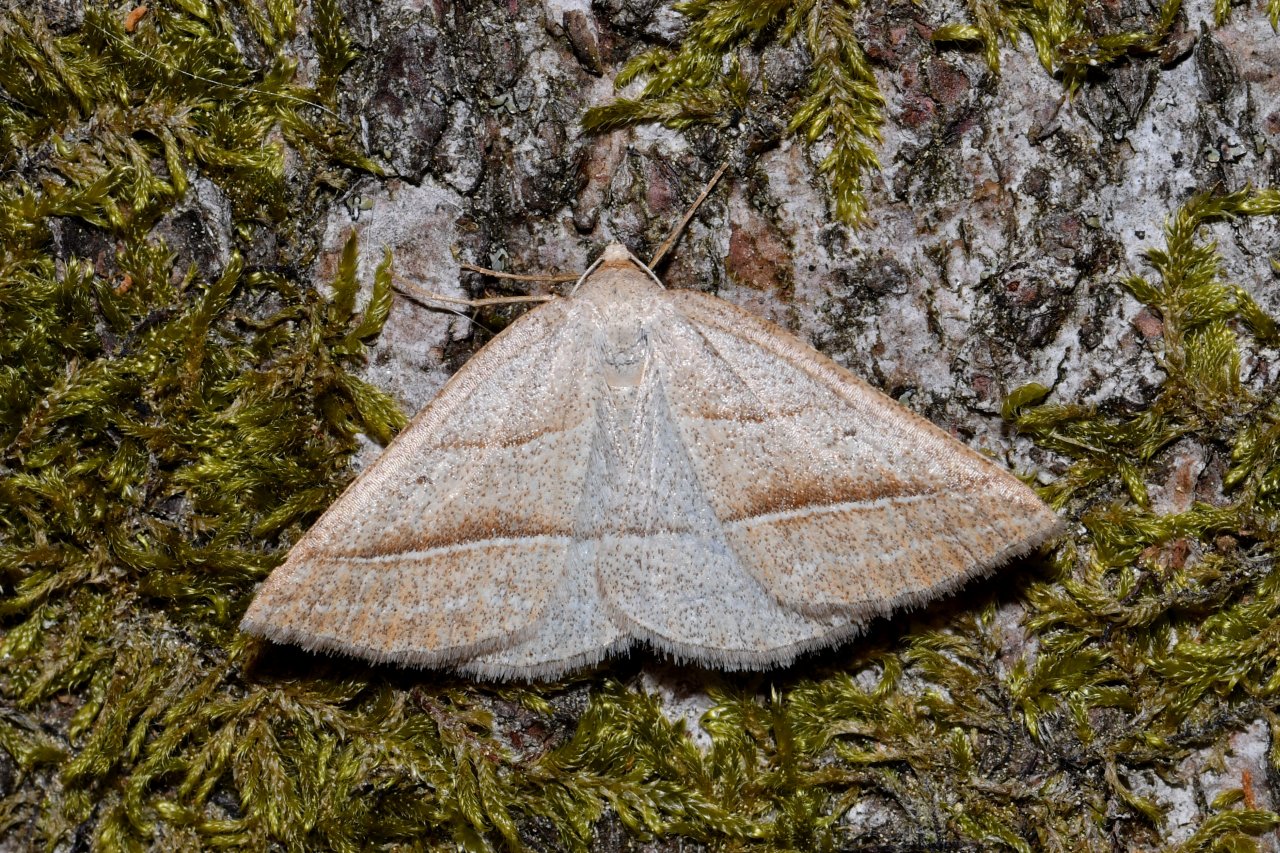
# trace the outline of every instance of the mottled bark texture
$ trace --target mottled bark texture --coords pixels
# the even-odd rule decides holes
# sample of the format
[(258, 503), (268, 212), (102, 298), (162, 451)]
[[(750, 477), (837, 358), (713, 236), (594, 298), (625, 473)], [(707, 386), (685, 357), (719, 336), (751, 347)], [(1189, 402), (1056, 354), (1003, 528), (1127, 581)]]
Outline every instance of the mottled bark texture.
[[(880, 171), (869, 180), (870, 224), (858, 230), (833, 223), (811, 150), (780, 133), (741, 165), (703, 208), (662, 275), (671, 286), (709, 290), (780, 322), (904, 402), (999, 454), (1015, 446), (996, 415), (1007, 391), (1032, 380), (1053, 387), (1057, 400), (1076, 402), (1140, 400), (1153, 384), (1143, 339), (1159, 333), (1115, 281), (1132, 271), (1146, 272), (1142, 252), (1161, 243), (1164, 220), (1196, 190), (1272, 185), (1277, 167), (1272, 140), (1280, 120), (1279, 53), (1269, 29), (1250, 14), (1217, 30), (1202, 23), (1209, 10), (1189, 5), (1184, 46), (1171, 57), (1140, 57), (1097, 73), (1072, 100), (1026, 51), (1003, 50), (1001, 73), (993, 74), (976, 54), (936, 48), (928, 33), (960, 10), (870, 4), (863, 13), (863, 39), (888, 102)], [(343, 89), (343, 108), (365, 127), (370, 151), (388, 169), (386, 178), (366, 179), (328, 213), (323, 249), (330, 258), (350, 228), (359, 229), (370, 264), (390, 245), (403, 276), (437, 293), (478, 292), (492, 283), (458, 271), (460, 261), (520, 272), (581, 271), (609, 240), (621, 240), (642, 255), (660, 241), (747, 128), (679, 134), (658, 127), (586, 137), (577, 127), (584, 110), (612, 99), (611, 71), (635, 51), (679, 37), (679, 19), (659, 3), (566, 3), (509, 7), (352, 6), (347, 17), (364, 52)], [(411, 410), (423, 404), (460, 358), (488, 338), (462, 319), (441, 323), (406, 305), (393, 316), (381, 359), (408, 363), (377, 372)], [(1273, 245), (1275, 223), (1261, 220), (1218, 232), (1233, 279), (1273, 312), (1280, 304), (1255, 262)], [(798, 88), (803, 58), (798, 49), (775, 49), (759, 61), (773, 91)], [(416, 347), (407, 352), (395, 330), (403, 324)], [(1011, 460), (1052, 466), (1052, 460), (1014, 455)]]
[[(1241, 7), (1220, 27), (1204, 0), (1187, 4), (1165, 50), (1096, 70), (1072, 99), (1036, 60), (1027, 41), (1001, 50), (998, 74), (977, 53), (933, 44), (931, 31), (966, 14), (960, 4), (868, 2), (858, 14), (860, 35), (887, 103), (879, 170), (866, 181), (869, 222), (859, 229), (836, 223), (815, 163), (823, 151), (785, 134), (787, 98), (800, 89), (807, 60), (799, 41), (781, 48), (769, 40), (743, 60), (767, 87), (766, 102), (739, 126), (678, 132), (651, 126), (591, 136), (579, 129), (584, 110), (611, 101), (618, 66), (641, 49), (678, 42), (684, 20), (660, 0), (558, 0), (468, 3), (344, 0), (340, 7), (359, 55), (341, 81), (338, 105), (385, 174), (363, 175), (296, 210), (299, 271), (318, 284), (332, 280), (347, 234), (359, 231), (362, 282), (390, 247), (399, 278), (424, 290), (460, 297), (520, 292), (460, 269), (462, 262), (516, 272), (579, 272), (614, 239), (643, 256), (658, 245), (720, 162), (736, 165), (694, 220), (661, 273), (669, 286), (710, 291), (774, 320), (964, 441), (1048, 482), (1067, 464), (1013, 433), (999, 414), (1007, 393), (1032, 381), (1052, 388), (1051, 401), (1121, 411), (1150, 404), (1163, 376), (1150, 353), (1163, 332), (1161, 318), (1142, 307), (1118, 282), (1132, 272), (1147, 273), (1143, 251), (1162, 245), (1165, 220), (1196, 191), (1277, 185), (1280, 120), (1280, 42), (1256, 10)], [(1004, 753), (977, 756), (1033, 789), (1046, 779), (1046, 763), (1099, 795), (1081, 795), (1081, 809), (1106, 803), (1111, 843), (1180, 841), (1201, 825), (1215, 796), (1250, 776), (1249, 804), (1275, 809), (1279, 792), (1266, 719), (1239, 719), (1229, 747), (1192, 745), (1176, 773), (1127, 777), (1126, 786), (1169, 807), (1162, 829), (1143, 828), (1109, 790), (1104, 768), (1063, 726), (1041, 742), (1011, 721)], [(427, 402), (453, 371), (516, 311), (489, 308), (474, 321), (398, 299), (365, 374), (411, 413)], [(869, 790), (845, 816), (847, 849), (980, 849), (995, 839), (957, 831), (940, 798), (922, 812), (920, 784), (903, 793), (866, 781)], [(230, 201), (211, 183), (198, 181), (156, 230), (180, 259), (216, 277), (234, 247), (271, 256), (279, 236), (260, 232), (249, 245), (231, 232)], [(1275, 218), (1214, 225), (1230, 278), (1275, 316), (1280, 296), (1267, 260), (1280, 244)], [(663, 697), (667, 713), (687, 718), (694, 733), (718, 677), (670, 666), (640, 651), (615, 674)], [(1151, 483), (1155, 506), (1172, 512), (1194, 497), (1217, 501), (1226, 448), (1185, 446), (1167, 456), (1167, 481)], [(553, 697), (565, 717), (551, 736), (543, 718), (497, 703), (512, 748), (566, 738), (590, 685)], [(1022, 604), (1004, 600), (990, 629), (999, 662), (1026, 653)], [(594, 830), (598, 849), (690, 849), (679, 838), (643, 844), (608, 816)], [(63, 256), (102, 256), (93, 234), (69, 219), (53, 233)], [(1260, 355), (1242, 365), (1242, 382), (1260, 392), (1277, 387), (1277, 361)], [(1095, 11), (1117, 22), (1148, 20), (1152, 10), (1140, 0), (1115, 0)], [(541, 818), (522, 822), (520, 836), (530, 847), (554, 849), (560, 836)], [(73, 31), (82, 19), (73, 2), (44, 2), (51, 27)], [(291, 51), (302, 57), (301, 78), (314, 74), (305, 7)], [(877, 628), (871, 641), (892, 646), (905, 621)], [(767, 692), (767, 681), (743, 677), (733, 685)], [(403, 689), (431, 674), (398, 676)], [(372, 443), (357, 466), (377, 456)]]

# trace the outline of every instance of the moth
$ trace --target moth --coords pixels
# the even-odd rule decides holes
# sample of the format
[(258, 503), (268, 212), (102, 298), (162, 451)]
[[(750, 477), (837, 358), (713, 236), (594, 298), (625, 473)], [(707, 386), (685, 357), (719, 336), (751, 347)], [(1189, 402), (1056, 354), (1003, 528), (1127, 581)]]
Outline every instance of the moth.
[(262, 586), (244, 618), (242, 629), (273, 641), (414, 667), (448, 667), (489, 679), (551, 679), (643, 643), (683, 661), (730, 670), (784, 666), (803, 652), (844, 642), (876, 617), (930, 601), (1036, 547), (1061, 531), (1060, 519), (1019, 479), (876, 390), (787, 332), (713, 295), (665, 289), (652, 270), (616, 243), (579, 280), (572, 293), (528, 312), (480, 350), (302, 538)]

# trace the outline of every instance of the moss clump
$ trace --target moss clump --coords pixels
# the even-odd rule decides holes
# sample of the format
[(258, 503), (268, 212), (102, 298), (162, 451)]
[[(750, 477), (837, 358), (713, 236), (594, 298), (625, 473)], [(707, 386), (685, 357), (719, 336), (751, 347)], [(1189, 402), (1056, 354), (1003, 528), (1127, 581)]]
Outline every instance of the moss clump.
[[(772, 43), (803, 42), (808, 62), (803, 90), (781, 107), (790, 133), (802, 137), (811, 147), (821, 143), (828, 147), (817, 167), (829, 184), (836, 218), (852, 225), (864, 220), (867, 202), (862, 193), (863, 177), (879, 166), (874, 145), (879, 141), (885, 103), (855, 31), (862, 0), (687, 0), (675, 6), (688, 20), (688, 30), (675, 48), (653, 48), (632, 58), (615, 79), (618, 89), (644, 78), (641, 94), (587, 110), (583, 124), (591, 132), (654, 121), (679, 129), (700, 125), (724, 127), (735, 123), (767, 100), (760, 83), (743, 72), (742, 51)], [(946, 24), (932, 32), (936, 43), (978, 46), (992, 71), (998, 70), (1001, 44), (1016, 44), (1019, 34), (1029, 35), (1044, 69), (1059, 78), (1070, 93), (1077, 91), (1089, 74), (1131, 56), (1157, 51), (1165, 45), (1181, 9), (1181, 0), (1165, 0), (1141, 29), (1124, 28), (1105, 23), (1079, 0), (969, 0), (969, 21)], [(1219, 24), (1226, 20), (1230, 0), (1215, 0), (1215, 15)], [(1280, 0), (1267, 0), (1273, 28), (1280, 24)]]
[[(359, 431), (385, 438), (403, 422), (387, 399), (348, 373), (390, 310), (387, 266), (375, 276), (372, 301), (358, 310), (351, 243), (327, 300), (293, 277), (309, 260), (307, 221), (288, 218), (364, 162), (325, 106), (353, 52), (330, 1), (312, 6), (322, 70), (314, 90), (294, 87), (281, 45), (292, 37), (292, 6), (156, 4), (130, 33), (121, 10), (91, 7), (80, 32), (54, 36), (37, 21), (10, 15), (0, 42), (0, 317), (0, 833), (22, 847), (325, 849), (590, 849), (610, 821), (637, 837), (692, 839), (718, 849), (844, 850), (886, 841), (908, 849), (1070, 849), (1154, 845), (1164, 816), (1139, 783), (1145, 774), (1168, 774), (1193, 751), (1227, 752), (1230, 737), (1257, 721), (1276, 727), (1280, 601), (1275, 560), (1279, 466), (1275, 390), (1247, 386), (1237, 368), (1247, 351), (1275, 340), (1275, 324), (1238, 288), (1223, 283), (1217, 251), (1201, 234), (1204, 222), (1278, 212), (1274, 191), (1196, 197), (1170, 221), (1167, 248), (1151, 257), (1157, 277), (1127, 284), (1165, 323), (1157, 358), (1167, 377), (1151, 406), (1121, 413), (1038, 403), (1046, 390), (1027, 387), (1010, 398), (1009, 417), (1072, 466), (1044, 493), (1080, 525), (1044, 570), (1001, 592), (984, 585), (909, 628), (896, 619), (870, 638), (790, 671), (758, 677), (704, 675), (716, 704), (702, 721), (711, 745), (704, 751), (642, 691), (626, 686), (630, 664), (538, 689), (500, 688), (265, 649), (234, 630), (256, 583), (349, 476), (344, 461)], [(197, 179), (222, 188), (242, 240), (215, 276), (179, 261), (155, 233)], [(1179, 441), (1226, 461), (1223, 497), (1167, 514), (1151, 510), (1146, 488)], [(1216, 796), (1184, 850), (1246, 850), (1280, 818), (1257, 805), (1257, 779)], [(892, 820), (876, 831), (845, 820), (847, 810), (869, 806)], [(65, 252), (53, 236), (75, 227), (95, 253)], [(305, 166), (297, 183), (284, 182), (282, 160), (290, 148)], [(1030, 633), (1034, 644), (1005, 643), (1008, 630)], [(264, 251), (251, 237), (279, 234)]]
[(677, 129), (703, 123), (721, 127), (733, 121), (760, 96), (732, 54), (745, 46), (775, 38), (785, 44), (802, 35), (811, 60), (803, 93), (792, 108), (787, 131), (803, 136), (811, 145), (823, 139), (831, 146), (818, 168), (830, 183), (838, 219), (852, 223), (863, 219), (867, 204), (860, 191), (863, 174), (879, 166), (871, 143), (878, 142), (884, 101), (853, 28), (860, 0), (692, 0), (676, 7), (690, 20), (688, 32), (676, 50), (656, 48), (634, 57), (619, 74), (615, 83), (620, 88), (641, 77), (648, 80), (639, 98), (619, 98), (610, 105), (589, 109), (583, 121), (586, 128), (595, 131), (655, 120)]
[[(1221, 26), (1229, 20), (1232, 6), (1231, 0), (1214, 0), (1214, 13), (1215, 23)], [(1280, 0), (1266, 0), (1265, 7), (1270, 24), (1274, 30), (1280, 29)]]
[(993, 71), (999, 68), (1000, 44), (1016, 44), (1020, 34), (1028, 34), (1044, 69), (1059, 78), (1070, 92), (1074, 93), (1094, 70), (1106, 67), (1128, 56), (1156, 51), (1163, 46), (1181, 10), (1181, 0), (1165, 0), (1145, 30), (1110, 28), (1100, 24), (1096, 15), (1090, 17), (1088, 5), (1077, 0), (969, 0), (968, 7), (971, 22), (946, 24), (934, 31), (933, 40), (939, 43), (975, 44), (981, 47), (986, 62)]
[[(0, 709), (0, 741), (21, 776), (6, 796), (7, 835), (50, 846), (86, 821), (105, 846), (149, 833), (161, 815), (136, 774), (166, 720), (226, 666), (245, 592), (278, 561), (277, 548), (335, 495), (358, 431), (387, 439), (404, 421), (389, 399), (348, 372), (390, 310), (389, 270), (379, 270), (371, 303), (355, 310), (354, 242), (328, 301), (281, 273), (305, 263), (306, 232), (289, 232), (292, 211), (362, 159), (317, 92), (292, 86), (293, 62), (273, 49), (293, 31), (293, 6), (244, 4), (251, 31), (236, 30), (228, 8), (153, 5), (130, 32), (123, 12), (92, 6), (79, 33), (59, 36), (15, 11), (0, 19), (0, 159), (6, 170), (0, 186), (0, 548)], [(247, 238), (271, 229), (277, 251), (252, 269), (233, 251), (212, 280), (195, 266), (177, 267), (173, 250), (151, 232), (186, 194), (193, 180), (207, 180), (224, 194), (238, 232)], [(303, 188), (286, 186), (283, 162), (287, 145), (305, 162)], [(58, 254), (54, 233), (93, 249), (93, 257)], [(241, 53), (236, 40), (245, 39), (269, 58), (255, 68)], [(35, 720), (66, 719), (55, 735)]]

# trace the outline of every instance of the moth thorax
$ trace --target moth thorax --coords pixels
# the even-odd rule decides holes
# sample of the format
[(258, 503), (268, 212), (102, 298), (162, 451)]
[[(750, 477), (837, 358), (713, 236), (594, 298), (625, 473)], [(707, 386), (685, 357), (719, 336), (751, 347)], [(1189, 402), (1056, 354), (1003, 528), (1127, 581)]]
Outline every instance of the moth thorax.
[(602, 356), (606, 382), (610, 388), (634, 388), (641, 384), (646, 370), (649, 356), (649, 343), (643, 326), (634, 318), (614, 318), (605, 326), (602, 344)]

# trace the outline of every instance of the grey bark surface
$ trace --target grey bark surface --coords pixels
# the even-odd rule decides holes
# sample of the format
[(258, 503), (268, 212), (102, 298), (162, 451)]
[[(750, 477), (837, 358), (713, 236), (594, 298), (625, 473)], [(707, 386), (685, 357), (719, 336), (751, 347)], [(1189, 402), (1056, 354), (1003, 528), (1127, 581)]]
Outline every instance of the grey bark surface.
[[(1195, 190), (1273, 184), (1277, 165), (1271, 139), (1280, 124), (1279, 52), (1268, 26), (1248, 14), (1220, 29), (1201, 28), (1208, 6), (1187, 8), (1188, 49), (1163, 67), (1159, 57), (1137, 59), (1097, 75), (1074, 100), (1024, 51), (1004, 50), (1002, 72), (993, 75), (976, 54), (940, 50), (926, 38), (930, 29), (958, 16), (959, 10), (871, 6), (865, 10), (863, 37), (888, 103), (880, 172), (869, 179), (870, 225), (856, 230), (834, 222), (814, 161), (821, 155), (786, 137), (745, 163), (706, 204), (661, 274), (668, 285), (712, 291), (786, 326), (913, 408), (1014, 464), (1053, 466), (1007, 437), (997, 415), (1004, 394), (1031, 380), (1054, 387), (1055, 399), (1069, 402), (1142, 401), (1155, 380), (1141, 343), (1160, 328), (1116, 282), (1131, 271), (1144, 272), (1143, 251), (1161, 244), (1163, 221)], [(459, 269), (462, 261), (517, 272), (580, 272), (609, 241), (620, 240), (642, 256), (657, 245), (733, 146), (738, 131), (679, 133), (655, 126), (588, 137), (578, 129), (583, 110), (613, 98), (612, 73), (635, 51), (678, 37), (680, 19), (658, 4), (557, 3), (456, 9), (414, 3), (348, 6), (348, 20), (364, 52), (341, 97), (345, 112), (365, 129), (369, 150), (388, 170), (387, 178), (366, 178), (326, 214), (315, 281), (324, 281), (349, 230), (359, 230), (366, 274), (390, 246), (399, 276), (423, 289), (457, 296), (495, 286)], [(461, 359), (488, 339), (469, 322), (400, 304), (369, 374), (412, 411), (424, 404)], [(1258, 263), (1276, 236), (1272, 222), (1252, 221), (1217, 231), (1233, 278), (1272, 311), (1280, 302)], [(802, 57), (772, 48), (759, 69), (779, 87), (796, 86)]]

